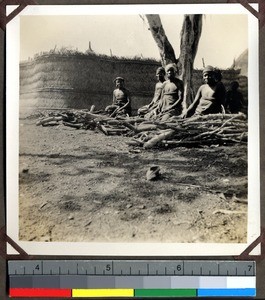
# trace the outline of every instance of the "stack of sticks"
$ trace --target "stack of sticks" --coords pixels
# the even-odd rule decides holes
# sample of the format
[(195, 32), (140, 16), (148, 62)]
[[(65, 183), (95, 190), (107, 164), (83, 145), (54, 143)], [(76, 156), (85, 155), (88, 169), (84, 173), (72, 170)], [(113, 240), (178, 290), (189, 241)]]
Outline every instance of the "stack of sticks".
[(135, 146), (137, 143), (147, 149), (159, 145), (173, 146), (175, 147), (179, 146), (220, 145), (226, 145), (238, 143), (246, 144), (247, 142), (248, 130), (247, 119), (245, 115), (241, 114), (209, 114), (211, 115), (200, 116), (184, 119), (176, 118), (171, 121), (163, 122), (154, 121), (154, 124), (160, 129), (153, 132), (147, 132), (145, 131), (135, 136), (132, 142)]
[(151, 120), (147, 120), (137, 117), (119, 117), (113, 118), (105, 115), (83, 110), (76, 110), (59, 113), (55, 113), (39, 120), (36, 125), (48, 126), (52, 126), (61, 124), (79, 129), (89, 129), (93, 130), (97, 129), (107, 135), (115, 135), (120, 134), (133, 137), (127, 143), (128, 145), (142, 147), (146, 149), (156, 147), (169, 146), (176, 147), (180, 146), (219, 145), (229, 145), (237, 143), (247, 144), (248, 129), (247, 118), (245, 114), (211, 114), (203, 116), (198, 116), (185, 119), (178, 117), (174, 117), (167, 121)]

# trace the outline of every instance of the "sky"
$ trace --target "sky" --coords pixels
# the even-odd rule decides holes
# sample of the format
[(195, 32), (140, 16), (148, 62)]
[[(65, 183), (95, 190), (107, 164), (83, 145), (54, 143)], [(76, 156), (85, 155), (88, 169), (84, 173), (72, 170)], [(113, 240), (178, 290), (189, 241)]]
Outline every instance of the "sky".
[[(60, 16), (21, 16), (20, 21), (20, 60), (26, 60), (33, 57), (37, 53), (57, 48), (65, 47), (85, 52), (89, 47), (89, 41), (93, 50), (97, 53), (110, 55), (110, 50), (113, 55), (130, 57), (139, 56), (146, 58), (151, 58), (160, 59), (158, 48), (152, 36), (147, 23), (138, 15), (114, 15)], [(233, 15), (207, 14), (203, 16), (203, 27), (198, 49), (194, 64), (194, 67), (199, 69), (203, 67), (202, 58), (206, 65), (211, 65), (222, 68), (228, 68), (233, 64), (233, 60), (239, 56), (242, 52), (248, 48), (248, 24), (247, 15), (243, 14)], [(179, 57), (180, 39), (180, 35), (183, 19), (183, 15), (169, 15), (160, 15), (164, 29), (175, 51), (176, 56)]]

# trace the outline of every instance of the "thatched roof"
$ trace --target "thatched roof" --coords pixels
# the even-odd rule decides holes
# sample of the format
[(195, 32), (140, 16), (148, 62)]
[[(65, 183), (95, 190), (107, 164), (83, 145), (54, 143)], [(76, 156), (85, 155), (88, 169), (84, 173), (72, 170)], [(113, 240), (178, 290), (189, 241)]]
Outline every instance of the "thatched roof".
[(248, 49), (247, 49), (236, 59), (235, 60), (233, 66), (236, 69), (241, 69), (240, 75), (247, 76), (248, 74)]

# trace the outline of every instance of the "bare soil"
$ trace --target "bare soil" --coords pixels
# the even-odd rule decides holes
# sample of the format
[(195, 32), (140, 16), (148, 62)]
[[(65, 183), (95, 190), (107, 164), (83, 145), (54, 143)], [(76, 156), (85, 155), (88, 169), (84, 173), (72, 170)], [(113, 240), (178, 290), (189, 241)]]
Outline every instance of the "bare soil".
[[(88, 130), (78, 130), (61, 125), (50, 127), (36, 126), (36, 117), (20, 119), (19, 214), (19, 234), (21, 240), (32, 241), (131, 242), (190, 242), (245, 243), (247, 235), (247, 205), (234, 200), (247, 200), (247, 147), (243, 145), (193, 148), (159, 148), (148, 150), (130, 147), (125, 143), (131, 138), (124, 136), (107, 136), (100, 132)], [(159, 165), (162, 174), (157, 180), (151, 181), (146, 180), (146, 171), (153, 165)]]

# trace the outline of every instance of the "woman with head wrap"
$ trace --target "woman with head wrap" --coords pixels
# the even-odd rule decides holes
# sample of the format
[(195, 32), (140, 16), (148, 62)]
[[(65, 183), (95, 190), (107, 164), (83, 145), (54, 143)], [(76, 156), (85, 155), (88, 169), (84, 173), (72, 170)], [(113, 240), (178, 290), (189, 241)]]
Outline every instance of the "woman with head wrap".
[(183, 92), (184, 90), (183, 83), (180, 79), (176, 78), (177, 70), (177, 66), (174, 64), (170, 64), (165, 67), (166, 73), (168, 80), (165, 81), (162, 86), (162, 92), (161, 99), (159, 104), (158, 113), (158, 118), (159, 118), (163, 121), (167, 120), (168, 119), (173, 116), (177, 116), (181, 114), (182, 110)]
[(194, 114), (195, 115), (202, 115), (218, 113), (222, 113), (222, 105), (224, 105), (226, 91), (224, 86), (221, 80), (221, 75), (220, 71), (216, 69), (211, 66), (207, 66), (203, 71), (203, 79), (205, 84), (201, 85), (197, 93), (193, 103), (189, 106), (183, 117), (189, 117)]

